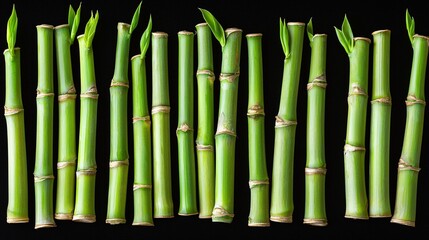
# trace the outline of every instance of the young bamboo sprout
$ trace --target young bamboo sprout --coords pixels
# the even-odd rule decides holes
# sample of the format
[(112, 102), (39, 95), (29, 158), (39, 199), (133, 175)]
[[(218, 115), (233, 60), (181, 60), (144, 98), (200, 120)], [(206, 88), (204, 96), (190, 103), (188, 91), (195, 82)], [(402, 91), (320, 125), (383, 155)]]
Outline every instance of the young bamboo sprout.
[(391, 217), (389, 182), (389, 173), (390, 129), (391, 107), (390, 82), (389, 78), (390, 62), (390, 30), (380, 30), (373, 33), (373, 75), (371, 109), (370, 138), (369, 161), (369, 217)]
[(295, 136), (297, 121), (296, 111), (301, 64), (305, 24), (300, 22), (290, 22), (286, 24), (285, 20), (280, 19), (280, 38), (285, 57), (284, 64), (282, 85), (279, 111), (275, 121), (274, 159), (273, 160), (272, 185), (270, 215), (270, 221), (285, 223), (291, 223), (294, 208), (293, 201), (293, 175)]
[(18, 19), (14, 5), (12, 12), (7, 24), (7, 37), (8, 49), (4, 50), (5, 66), (5, 100), (4, 113), (7, 125), (8, 159), (8, 195), (7, 218), (7, 223), (25, 223), (29, 222), (28, 211), (28, 194), (27, 171), (27, 159), (25, 133), (24, 116), (21, 88), (21, 75), (20, 52), (20, 48), (15, 47)]
[(94, 64), (94, 57), (92, 44), (96, 29), (99, 15), (97, 10), (95, 17), (91, 11), (91, 16), (86, 25), (84, 34), (77, 37), (79, 48), (80, 62), (81, 80), (80, 107), (81, 111), (80, 116), (79, 142), (78, 147), (78, 159), (76, 175), (76, 194), (73, 221), (88, 223), (92, 223), (96, 221), (95, 206), (95, 191), (96, 169), (96, 139), (97, 113), (98, 97)]
[(176, 131), (178, 146), (178, 154), (179, 184), (180, 192), (179, 215), (188, 216), (198, 214), (196, 196), (196, 183), (194, 137), (193, 126), (194, 113), (193, 77), (193, 57), (194, 33), (186, 31), (180, 31), (178, 34), (178, 104), (178, 126)]
[(125, 213), (127, 189), (128, 170), (129, 166), (128, 141), (127, 107), (129, 82), (128, 77), (129, 47), (132, 33), (137, 26), (140, 13), (141, 1), (134, 14), (131, 24), (123, 23), (118, 23), (117, 28), (117, 39), (115, 65), (113, 78), (110, 87), (110, 161), (108, 199), (107, 214), (106, 223), (111, 224), (123, 224), (126, 222)]
[(58, 152), (57, 175), (56, 207), (55, 214), (55, 219), (62, 220), (72, 220), (73, 215), (74, 205), (76, 159), (77, 155), (76, 150), (76, 122), (75, 117), (76, 109), (76, 90), (74, 85), (71, 59), (70, 48), (74, 41), (80, 20), (81, 5), (76, 12), (70, 5), (69, 10), (68, 23), (54, 27), (55, 35), (56, 57), (59, 95), (58, 98), (59, 123), (58, 128)]
[(220, 89), (217, 132), (216, 130), (215, 139), (216, 150), (215, 154), (216, 158), (215, 181), (215, 204), (212, 213), (212, 221), (216, 222), (231, 223), (234, 216), (234, 181), (235, 159), (236, 126), (238, 88), (241, 50), (242, 30), (235, 28), (229, 28), (224, 31), (221, 25), (208, 10), (200, 9), (205, 20), (208, 24), (213, 34), (220, 43), (222, 50), (222, 60), (221, 73), (219, 79), (221, 83)]
[(152, 210), (152, 182), (151, 125), (147, 96), (147, 83), (145, 59), (147, 50), (149, 46), (152, 26), (152, 21), (150, 16), (148, 25), (141, 38), (140, 45), (141, 54), (135, 56), (131, 59), (132, 77), (133, 118), (134, 148), (134, 182), (133, 186), (134, 202), (134, 219), (132, 225), (149, 226), (154, 226)]
[(305, 205), (304, 224), (308, 224), (316, 226), (327, 226), (327, 220), (325, 202), (325, 181), (326, 175), (325, 144), (325, 99), (327, 83), (326, 80), (326, 66), (327, 44), (327, 34), (313, 34), (313, 27), (311, 18), (307, 26), (307, 33), (309, 38), (311, 50), (311, 57), (309, 78), (307, 86), (308, 95), (307, 110), (306, 154), (305, 181)]
[(263, 72), (262, 49), (262, 33), (246, 34), (248, 49), (249, 86), (248, 109), (247, 113), (248, 119), (248, 131), (249, 163), (249, 185), (251, 193), (250, 206), (250, 211), (248, 219), (248, 226), (255, 227), (266, 227), (270, 226), (269, 213), (269, 182), (266, 164), (265, 143), (265, 122), (263, 84)]
[(396, 198), (394, 213), (391, 222), (414, 227), (415, 226), (418, 176), (420, 169), (419, 165), (420, 159), (424, 124), (425, 98), (425, 81), (427, 64), (428, 50), (428, 37), (420, 35), (414, 33), (415, 27), (414, 17), (412, 18), (407, 9), (406, 16), (406, 22), (408, 33), (413, 49), (413, 56), (411, 73), (407, 98), (406, 99), (407, 112), (405, 129), (402, 152), (399, 160), (398, 167)]
[(35, 205), (35, 229), (51, 227), (55, 227), (53, 202), (53, 189), (54, 185), (53, 164), (53, 114), (54, 106), (53, 61), (53, 26), (44, 24), (36, 26), (37, 32), (38, 58), (38, 80), (36, 101), (37, 103), (37, 117), (36, 140), (35, 164), (34, 171)]
[(154, 195), (154, 218), (170, 218), (174, 217), (172, 196), (171, 173), (171, 160), (170, 137), (170, 104), (169, 95), (168, 72), (168, 34), (163, 32), (152, 32), (152, 109), (151, 111), (153, 123), (152, 131), (153, 149), (153, 163)]
[(198, 98), (198, 129), (196, 142), (198, 181), (199, 205), (199, 218), (211, 218), (212, 212), (214, 205), (214, 188), (215, 182), (214, 159), (214, 85), (215, 76), (213, 72), (212, 32), (206, 22), (196, 25), (196, 31), (198, 47), (198, 69), (196, 74), (197, 78)]
[(350, 64), (349, 75), (348, 110), (346, 141), (344, 148), (344, 166), (345, 176), (346, 208), (345, 217), (356, 219), (368, 219), (368, 206), (365, 179), (365, 141), (367, 106), (368, 94), (367, 96), (368, 81), (369, 46), (372, 40), (362, 37), (353, 37), (352, 29), (345, 15), (341, 30), (335, 27), (336, 33), (339, 40), (348, 55)]

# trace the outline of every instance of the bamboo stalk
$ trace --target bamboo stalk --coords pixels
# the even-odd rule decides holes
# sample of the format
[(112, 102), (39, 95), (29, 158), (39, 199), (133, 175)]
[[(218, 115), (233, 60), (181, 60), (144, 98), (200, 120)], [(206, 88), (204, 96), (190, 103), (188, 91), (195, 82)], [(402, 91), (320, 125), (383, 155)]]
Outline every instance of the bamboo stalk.
[(295, 136), (297, 121), (296, 111), (300, 73), (305, 25), (304, 23), (296, 22), (290, 22), (286, 23), (280, 19), (280, 37), (285, 55), (281, 95), (279, 107), (279, 111), (276, 117), (275, 126), (274, 155), (273, 163), (271, 201), (270, 212), (270, 220), (276, 222), (287, 223), (291, 223), (294, 208), (293, 199), (293, 175)]
[(415, 220), (417, 212), (417, 195), (418, 177), (422, 143), (424, 122), (425, 106), (425, 83), (428, 53), (428, 37), (420, 35), (414, 33), (414, 20), (409, 14), (407, 9), (407, 27), (413, 50), (413, 55), (408, 94), (406, 101), (407, 108), (405, 130), (401, 155), (398, 165), (398, 171), (396, 192), (395, 207), (393, 216), (391, 222), (408, 226), (415, 227)]
[(346, 208), (345, 217), (356, 219), (368, 219), (368, 205), (365, 180), (365, 139), (368, 92), (368, 73), (369, 51), (370, 39), (362, 37), (353, 37), (350, 26), (345, 16), (343, 24), (342, 30), (336, 29), (338, 38), (345, 48), (348, 54), (350, 67), (349, 74), (348, 118), (347, 118), (346, 141), (344, 148), (344, 164), (345, 178)]
[(206, 22), (196, 25), (198, 50), (198, 69), (196, 74), (197, 78), (198, 102), (198, 129), (196, 142), (198, 182), (199, 204), (199, 218), (211, 218), (212, 212), (214, 205), (214, 188), (215, 182), (214, 159), (214, 82), (215, 76), (213, 72), (213, 59), (211, 30)]
[(248, 116), (248, 137), (249, 159), (249, 185), (251, 193), (250, 206), (250, 211), (248, 219), (248, 226), (253, 227), (266, 227), (270, 226), (269, 213), (269, 181), (266, 164), (265, 143), (265, 122), (263, 80), (262, 38), (262, 34), (258, 33), (246, 34), (248, 49), (249, 92), (247, 118)]
[(327, 221), (325, 201), (325, 184), (326, 174), (325, 143), (325, 100), (327, 83), (326, 76), (327, 34), (313, 34), (312, 20), (307, 26), (307, 30), (310, 42), (311, 52), (311, 57), (309, 78), (307, 86), (308, 95), (307, 108), (306, 157), (305, 178), (305, 210), (303, 223), (315, 226), (327, 226)]
[(94, 55), (92, 43), (99, 17), (98, 10), (94, 16), (91, 12), (91, 17), (88, 21), (85, 29), (85, 33), (77, 37), (79, 46), (81, 82), (80, 105), (80, 124), (78, 150), (78, 159), (76, 175), (76, 193), (74, 214), (72, 220), (77, 222), (90, 223), (96, 222), (95, 201), (96, 161), (96, 134), (97, 120), (98, 94), (96, 84), (96, 79), (94, 61)]
[(154, 209), (154, 218), (174, 218), (172, 195), (171, 176), (170, 122), (170, 106), (168, 80), (168, 34), (163, 32), (152, 32), (152, 109), (151, 111), (153, 124), (152, 129), (153, 153)]
[(58, 128), (58, 151), (56, 200), (55, 219), (62, 220), (72, 220), (74, 207), (75, 189), (75, 177), (77, 153), (76, 142), (76, 122), (75, 118), (76, 112), (76, 91), (73, 79), (73, 75), (70, 48), (74, 41), (74, 37), (78, 27), (80, 18), (80, 5), (76, 14), (70, 5), (69, 12), (69, 19), (70, 23), (57, 26), (54, 28), (56, 52), (56, 57), (59, 95), (58, 98), (59, 123)]
[(380, 30), (373, 33), (373, 78), (371, 108), (370, 147), (369, 152), (369, 217), (391, 217), (390, 198), (389, 184), (390, 136), (391, 101), (390, 88), (390, 77), (389, 73), (390, 69), (390, 30)]
[(53, 116), (54, 100), (53, 67), (53, 26), (44, 24), (36, 26), (37, 32), (38, 56), (38, 80), (36, 101), (37, 103), (37, 117), (36, 140), (36, 148), (34, 174), (35, 202), (35, 229), (51, 227), (55, 227), (53, 201), (53, 189), (54, 185), (53, 164)]
[(152, 24), (151, 17), (148, 26), (141, 38), (141, 53), (135, 56), (131, 59), (132, 79), (133, 112), (134, 154), (134, 182), (133, 186), (134, 204), (134, 219), (132, 225), (149, 226), (154, 226), (152, 208), (152, 155), (151, 126), (150, 115), (148, 106), (147, 85), (146, 66), (145, 62), (146, 56), (146, 52), (149, 46)]
[(198, 213), (196, 197), (196, 179), (195, 160), (193, 123), (194, 115), (193, 113), (194, 109), (193, 93), (194, 89), (193, 84), (193, 55), (194, 33), (187, 31), (180, 31), (178, 34), (178, 116), (178, 126), (176, 131), (178, 147), (179, 192), (180, 194), (179, 210), (178, 214), (184, 216), (196, 215)]
[(21, 87), (21, 71), (20, 48), (15, 47), (15, 44), (18, 18), (16, 13), (15, 6), (13, 6), (12, 13), (8, 21), (7, 30), (7, 35), (13, 37), (7, 39), (9, 49), (4, 50), (5, 68), (5, 102), (4, 111), (7, 127), (8, 171), (8, 195), (7, 218), (7, 223), (29, 223), (28, 208), (28, 194), (27, 171), (27, 158), (25, 133), (24, 116)]

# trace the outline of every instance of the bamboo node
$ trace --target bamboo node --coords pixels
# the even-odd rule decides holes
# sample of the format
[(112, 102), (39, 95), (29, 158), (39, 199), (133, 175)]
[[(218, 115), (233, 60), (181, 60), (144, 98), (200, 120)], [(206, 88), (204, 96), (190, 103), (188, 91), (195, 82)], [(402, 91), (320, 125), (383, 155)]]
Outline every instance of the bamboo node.
[(184, 132), (193, 131), (193, 130), (188, 124), (184, 123), (180, 125), (181, 126), (176, 129), (176, 133), (180, 131)]
[(97, 92), (97, 87), (95, 86), (93, 86), (90, 88), (85, 92), (80, 94), (81, 99), (82, 98), (85, 98), (98, 99), (99, 95)]
[(248, 226), (251, 227), (269, 227), (270, 225), (270, 223), (268, 222), (252, 222), (254, 221), (250, 218), (248, 218)]
[(422, 104), (424, 107), (426, 104), (425, 100), (421, 99), (419, 99), (415, 96), (411, 95), (408, 96), (407, 97), (407, 98), (405, 102), (406, 104), (406, 106), (410, 106), (416, 104)]
[(135, 184), (137, 183), (133, 184), (133, 191), (135, 191), (139, 189), (152, 189), (152, 184)]
[(88, 168), (90, 169), (80, 170), (76, 171), (76, 175), (77, 177), (83, 175), (87, 176), (96, 175), (96, 168)]
[(415, 227), (415, 221), (404, 220), (400, 219), (392, 218), (391, 221), (392, 223), (396, 223), (408, 226)]
[(259, 116), (263, 116), (265, 115), (264, 108), (259, 105), (254, 105), (250, 107), (247, 112), (247, 116), (253, 118), (255, 118)]
[(235, 137), (237, 136), (235, 132), (234, 131), (227, 128), (227, 126), (225, 126), (221, 124), (220, 125), (219, 124), (215, 135), (227, 134), (228, 135)]
[(229, 217), (233, 218), (234, 216), (234, 214), (230, 213), (222, 207), (218, 205), (215, 205), (213, 210), (212, 213), (212, 217)]
[(287, 127), (290, 126), (297, 125), (297, 121), (289, 120), (285, 120), (283, 119), (279, 116), (275, 116), (276, 121), (275, 122), (275, 128)]
[(196, 146), (196, 150), (199, 151), (213, 151), (213, 147), (212, 145), (208, 145), (198, 144), (197, 142)]
[(77, 94), (73, 93), (64, 93), (66, 94), (62, 94), (58, 96), (58, 102), (62, 102), (70, 99), (76, 99)]
[(73, 217), (72, 221), (87, 223), (92, 223), (96, 222), (96, 215), (73, 215)]
[(116, 81), (113, 79), (112, 79), (110, 87), (122, 87), (129, 88), (129, 84), (125, 82), (117, 81)]
[(114, 168), (122, 166), (128, 166), (129, 164), (129, 160), (127, 159), (123, 160), (110, 160), (109, 165), (110, 168)]
[(372, 104), (376, 103), (380, 103), (390, 105), (392, 105), (392, 101), (390, 97), (383, 97), (381, 98), (377, 98), (372, 100), (371, 103)]
[(219, 81), (227, 81), (231, 83), (239, 77), (240, 73), (239, 71), (235, 73), (221, 73), (219, 79)]
[(29, 218), (27, 217), (19, 218), (11, 217), (7, 217), (7, 223), (27, 223), (29, 222)]
[(398, 167), (398, 171), (408, 170), (413, 171), (418, 173), (421, 169), (422, 168), (412, 166), (412, 165), (408, 163), (404, 160), (402, 158), (400, 159), (399, 160)]
[(327, 226), (327, 224), (328, 224), (326, 219), (317, 219), (307, 218), (303, 220), (304, 225), (305, 224), (309, 224), (315, 226)]
[(132, 225), (135, 226), (154, 226), (154, 223), (150, 222), (133, 222)]
[(287, 217), (281, 216), (272, 216), (271, 215), (270, 220), (274, 222), (287, 223), (292, 223), (293, 219), (292, 216), (285, 216)]
[(53, 93), (46, 93), (39, 90), (36, 90), (36, 98), (50, 97), (56, 95)]
[(73, 214), (71, 213), (55, 213), (55, 219), (62, 220), (72, 220), (73, 216)]
[(269, 185), (269, 179), (265, 179), (267, 180), (250, 180), (249, 183), (249, 188), (252, 189), (252, 188), (257, 186), (260, 185)]
[(24, 109), (20, 108), (9, 108), (5, 106), (4, 107), (4, 114), (5, 116), (9, 116), (12, 115), (17, 114), (22, 111), (24, 111)]
[(34, 229), (47, 228), (56, 227), (56, 225), (53, 221), (53, 223), (46, 223), (40, 224), (36, 224)]
[(323, 74), (317, 77), (311, 82), (307, 84), (307, 90), (309, 90), (313, 88), (314, 87), (319, 87), (325, 89), (326, 89), (327, 85), (326, 78), (325, 74)]
[(133, 117), (132, 119), (132, 123), (135, 123), (139, 121), (144, 121), (150, 123), (151, 121), (150, 116), (145, 116), (141, 117)]
[(361, 151), (366, 151), (366, 148), (364, 147), (356, 146), (349, 144), (345, 144), (344, 147), (344, 155), (345, 155), (350, 152)]
[(44, 181), (48, 179), (53, 179), (56, 178), (52, 175), (42, 176), (38, 176), (34, 175), (34, 182), (36, 183)]
[(215, 75), (212, 70), (204, 69), (200, 70), (197, 70), (196, 74), (197, 76), (200, 75), (207, 75), (209, 80), (211, 81), (209, 82), (213, 82), (215, 79)]
[(119, 224), (124, 224), (126, 223), (126, 219), (116, 218), (109, 218), (111, 219), (106, 219), (106, 221), (104, 221), (108, 224), (114, 225)]
[(58, 162), (57, 165), (57, 169), (61, 169), (65, 168), (69, 166), (75, 166), (76, 164), (76, 159), (71, 160), (73, 161), (68, 161)]
[(327, 171), (328, 170), (324, 167), (318, 168), (310, 168), (306, 167), (305, 170), (305, 175), (314, 175), (318, 174), (322, 175), (326, 175)]
[(360, 95), (363, 96), (368, 97), (368, 96), (365, 90), (357, 84), (353, 84), (352, 87), (351, 91), (349, 93), (349, 97), (352, 96), (356, 95)]
[(157, 113), (170, 113), (170, 106), (159, 105), (161, 106), (156, 106), (152, 107), (151, 114), (153, 115)]

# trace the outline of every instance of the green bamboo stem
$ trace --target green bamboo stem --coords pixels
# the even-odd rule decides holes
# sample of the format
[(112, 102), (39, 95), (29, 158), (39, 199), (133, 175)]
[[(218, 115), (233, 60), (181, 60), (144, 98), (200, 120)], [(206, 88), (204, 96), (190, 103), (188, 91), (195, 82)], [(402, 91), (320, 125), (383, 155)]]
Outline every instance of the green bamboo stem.
[(36, 99), (37, 105), (36, 151), (35, 156), (34, 178), (35, 198), (35, 229), (51, 227), (55, 227), (53, 199), (54, 176), (53, 169), (53, 121), (54, 95), (53, 72), (53, 26), (44, 24), (36, 26), (37, 32), (38, 56), (38, 76), (37, 95)]
[(327, 83), (326, 78), (327, 34), (311, 34), (310, 40), (311, 52), (311, 57), (309, 78), (307, 86), (308, 95), (307, 108), (306, 152), (305, 185), (305, 210), (303, 223), (315, 226), (327, 226), (327, 221), (325, 201), (325, 184), (326, 174), (325, 143), (325, 100)]
[(96, 136), (97, 120), (98, 94), (96, 84), (96, 79), (94, 61), (94, 55), (92, 41), (95, 33), (98, 20), (98, 11), (94, 18), (91, 14), (91, 18), (86, 25), (85, 34), (79, 35), (77, 38), (79, 46), (81, 84), (80, 103), (80, 120), (77, 169), (76, 174), (76, 194), (73, 221), (87, 223), (92, 223), (96, 221), (95, 204), (95, 193), (96, 171), (97, 166), (96, 161)]
[(405, 130), (402, 151), (398, 166), (398, 170), (396, 194), (395, 207), (393, 216), (391, 222), (413, 227), (415, 226), (417, 194), (418, 176), (420, 169), (419, 165), (420, 161), (424, 122), (425, 100), (425, 81), (428, 52), (428, 42), (429, 38), (425, 36), (415, 34), (412, 41), (413, 53), (412, 66), (408, 92), (406, 103), (407, 109)]
[(390, 142), (390, 127), (391, 111), (390, 76), (390, 38), (391, 34), (390, 30), (380, 30), (372, 33), (373, 37), (373, 75), (371, 107), (370, 139), (369, 160), (369, 217), (391, 217), (389, 182)]
[(295, 136), (297, 121), (296, 110), (301, 64), (305, 24), (300, 22), (288, 22), (286, 30), (289, 36), (289, 46), (290, 52), (286, 56), (284, 63), (283, 76), (279, 111), (276, 117), (275, 126), (274, 155), (272, 177), (272, 186), (270, 210), (270, 220), (276, 222), (287, 223), (291, 223), (294, 208), (293, 199), (293, 175)]
[(248, 219), (248, 226), (253, 227), (266, 227), (270, 226), (269, 213), (269, 181), (266, 164), (265, 143), (265, 122), (263, 84), (263, 70), (262, 47), (262, 33), (246, 34), (248, 49), (248, 72), (249, 70), (248, 109), (247, 113), (248, 121), (248, 136), (249, 158), (249, 185), (251, 193), (250, 206), (250, 211)]
[(215, 183), (214, 156), (214, 75), (213, 70), (212, 33), (207, 23), (201, 23), (196, 25), (198, 50), (198, 68), (197, 73), (198, 107), (198, 127), (196, 143), (197, 161), (199, 204), (199, 218), (211, 218), (212, 212), (214, 205), (214, 187)]
[(215, 154), (216, 158), (215, 181), (215, 204), (212, 213), (212, 221), (216, 222), (231, 223), (234, 216), (234, 184), (235, 162), (236, 126), (238, 89), (240, 62), (242, 30), (235, 28), (229, 28), (225, 30), (226, 40), (225, 44), (222, 49), (222, 58), (221, 73), (219, 78), (220, 82), (220, 91), (217, 130), (215, 136)]
[(59, 93), (58, 100), (59, 122), (58, 129), (58, 152), (57, 175), (56, 207), (55, 214), (55, 219), (62, 220), (72, 220), (74, 207), (75, 189), (75, 174), (77, 153), (76, 152), (76, 124), (75, 119), (76, 109), (76, 90), (74, 85), (70, 49), (71, 44), (70, 37), (70, 26), (67, 24), (55, 26), (55, 37), (56, 55), (58, 82), (58, 89)]
[(196, 194), (196, 181), (195, 158), (194, 133), (193, 127), (194, 113), (194, 105), (193, 68), (194, 60), (193, 56), (194, 52), (194, 33), (186, 31), (180, 31), (178, 34), (178, 126), (176, 131), (178, 147), (178, 160), (179, 182), (179, 215), (186, 216), (194, 215), (198, 214)]
[(168, 80), (168, 34), (163, 32), (152, 32), (152, 109), (151, 111), (153, 124), (152, 129), (153, 153), (153, 162), (154, 214), (154, 218), (174, 218), (172, 195), (171, 174), (171, 160), (170, 137), (170, 106)]

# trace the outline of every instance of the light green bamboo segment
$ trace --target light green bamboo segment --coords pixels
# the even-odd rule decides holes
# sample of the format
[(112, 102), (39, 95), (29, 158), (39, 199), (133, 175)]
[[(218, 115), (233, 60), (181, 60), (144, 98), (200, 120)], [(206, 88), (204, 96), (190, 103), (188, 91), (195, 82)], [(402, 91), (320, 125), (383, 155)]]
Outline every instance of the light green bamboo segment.
[(309, 78), (307, 86), (308, 95), (307, 106), (306, 157), (305, 180), (305, 203), (304, 224), (308, 224), (316, 226), (325, 226), (328, 224), (326, 215), (325, 196), (326, 163), (325, 154), (325, 100), (327, 83), (326, 78), (327, 34), (315, 34), (310, 38), (311, 54), (310, 69)]
[(151, 124), (148, 106), (147, 93), (147, 83), (145, 57), (141, 58), (141, 55), (136, 55), (131, 59), (132, 77), (133, 118), (133, 130), (134, 134), (133, 138), (134, 142), (134, 182), (133, 186), (134, 202), (134, 216), (133, 225), (154, 226), (152, 208), (152, 171)]
[(5, 65), (5, 100), (4, 113), (6, 120), (7, 127), (8, 171), (8, 195), (7, 218), (7, 223), (25, 223), (29, 222), (28, 211), (28, 195), (27, 172), (27, 161), (23, 105), (21, 89), (21, 79), (20, 48), (14, 48), (12, 55), (9, 49), (4, 51)]
[(37, 31), (38, 61), (38, 80), (36, 101), (37, 109), (36, 142), (35, 165), (34, 170), (35, 204), (35, 229), (50, 227), (55, 227), (53, 199), (54, 176), (53, 169), (53, 121), (54, 99), (53, 68), (53, 26), (44, 24), (36, 27)]
[(122, 224), (126, 222), (125, 213), (127, 189), (127, 183), (129, 163), (128, 144), (128, 128), (127, 107), (129, 82), (128, 77), (128, 72), (129, 50), (131, 35), (130, 30), (130, 25), (125, 23), (118, 23), (117, 28), (117, 39), (115, 65), (114, 73), (110, 88), (110, 149), (109, 180), (108, 201), (106, 223), (111, 224)]
[(55, 213), (55, 218), (59, 220), (72, 220), (74, 207), (75, 189), (75, 174), (77, 153), (76, 152), (76, 123), (75, 119), (76, 109), (76, 90), (74, 85), (70, 49), (71, 44), (70, 37), (70, 28), (68, 24), (55, 27), (55, 36), (56, 56), (58, 83), (58, 89), (59, 93), (58, 98), (59, 123), (58, 128), (58, 151), (57, 174), (56, 208)]
[(214, 147), (214, 84), (213, 61), (212, 38), (212, 33), (207, 23), (201, 23), (196, 26), (196, 31), (198, 50), (198, 69), (196, 75), (197, 79), (198, 111), (198, 127), (196, 143), (197, 161), (199, 204), (199, 218), (211, 218), (212, 212), (214, 205), (214, 185), (215, 180)]
[(152, 32), (152, 110), (151, 108), (152, 119), (153, 163), (154, 213), (154, 218), (170, 218), (174, 217), (173, 206), (171, 178), (170, 121), (170, 104), (169, 95), (168, 72), (168, 34), (163, 32)]
[(88, 223), (92, 223), (96, 221), (95, 204), (95, 193), (96, 171), (97, 166), (96, 161), (96, 139), (97, 117), (98, 94), (96, 84), (96, 80), (93, 49), (91, 44), (86, 43), (85, 35), (81, 35), (77, 37), (79, 47), (81, 82), (80, 105), (80, 124), (78, 150), (78, 159), (76, 175), (76, 194), (73, 221)]
[(415, 226), (417, 194), (418, 178), (422, 142), (424, 122), (425, 100), (425, 80), (427, 64), (428, 50), (428, 37), (414, 34), (412, 43), (413, 51), (412, 67), (411, 72), (408, 94), (406, 101), (407, 110), (406, 123), (401, 157), (398, 164), (398, 171), (395, 207), (393, 216), (391, 222), (414, 227)]
[(178, 34), (178, 126), (176, 131), (178, 146), (178, 160), (179, 182), (179, 210), (178, 215), (187, 216), (198, 214), (197, 204), (196, 187), (195, 151), (194, 140), (194, 88), (193, 84), (194, 68), (194, 60), (193, 56), (194, 52), (194, 33), (186, 31), (180, 31)]
[(369, 158), (369, 217), (391, 217), (390, 196), (389, 185), (390, 141), (391, 103), (390, 84), (390, 38), (391, 34), (390, 30), (380, 30), (373, 33), (373, 79), (372, 88), (371, 111), (370, 141)]
[(212, 213), (212, 221), (216, 222), (231, 223), (234, 216), (234, 187), (236, 131), (237, 108), (238, 88), (239, 77), (242, 34), (242, 30), (235, 28), (229, 28), (225, 30), (226, 42), (222, 50), (222, 58), (221, 73), (219, 78), (220, 84), (219, 109), (218, 114), (217, 130), (215, 136), (215, 140), (216, 150), (215, 154), (216, 158), (215, 181), (215, 204)]
[(289, 41), (285, 44), (289, 46), (290, 52), (285, 55), (279, 112), (276, 117), (275, 126), (274, 154), (272, 176), (271, 204), (270, 205), (270, 220), (276, 222), (291, 223), (294, 208), (293, 199), (293, 176), (295, 136), (297, 121), (296, 107), (297, 103), (303, 44), (304, 33), (306, 24), (298, 22), (289, 22), (285, 30), (288, 31)]
[(263, 85), (263, 69), (262, 46), (262, 33), (246, 34), (248, 49), (248, 72), (249, 70), (248, 107), (247, 113), (248, 121), (249, 172), (249, 185), (251, 194), (250, 203), (250, 210), (248, 218), (248, 226), (253, 227), (266, 227), (270, 226), (269, 213), (269, 181), (266, 164), (265, 141), (265, 121)]

